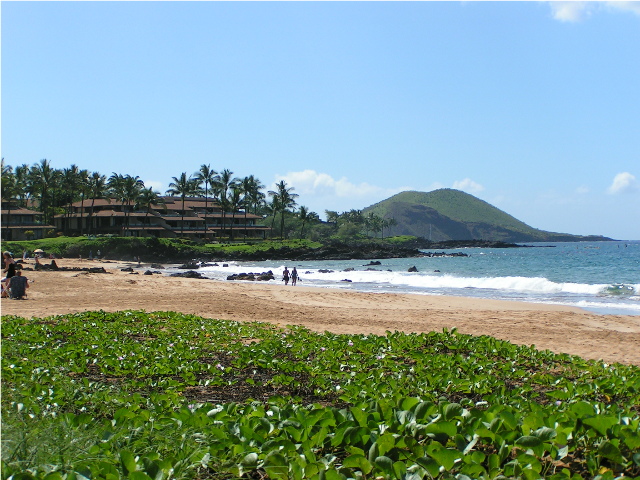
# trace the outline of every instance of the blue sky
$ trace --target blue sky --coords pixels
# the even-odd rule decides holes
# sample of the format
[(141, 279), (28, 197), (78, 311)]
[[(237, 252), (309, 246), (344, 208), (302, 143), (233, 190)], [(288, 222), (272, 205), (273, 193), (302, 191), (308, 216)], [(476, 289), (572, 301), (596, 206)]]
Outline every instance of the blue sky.
[(481, 198), (534, 227), (557, 232), (604, 235), (622, 239), (640, 239), (640, 2), (2, 2), (2, 155), (8, 165), (33, 164), (46, 157), (56, 169), (75, 165), (93, 171), (136, 175), (163, 193), (175, 175), (195, 173), (202, 164), (231, 169), (238, 176), (255, 175), (270, 189), (282, 178), (295, 188), (299, 203), (324, 216), (324, 211), (360, 209), (404, 190), (428, 191), (444, 187), (458, 188)]

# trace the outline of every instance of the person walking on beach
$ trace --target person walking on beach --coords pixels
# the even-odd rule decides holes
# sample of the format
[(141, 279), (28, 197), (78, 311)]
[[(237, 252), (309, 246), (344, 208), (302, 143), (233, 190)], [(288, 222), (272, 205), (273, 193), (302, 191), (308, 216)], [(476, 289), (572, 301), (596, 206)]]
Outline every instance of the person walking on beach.
[(285, 266), (283, 273), (282, 279), (285, 283), (285, 286), (289, 284), (288, 283), (290, 278), (290, 272), (289, 272), (287, 267)]
[(296, 267), (293, 267), (292, 271), (291, 272), (291, 280), (292, 286), (295, 286), (299, 277), (297, 271)]

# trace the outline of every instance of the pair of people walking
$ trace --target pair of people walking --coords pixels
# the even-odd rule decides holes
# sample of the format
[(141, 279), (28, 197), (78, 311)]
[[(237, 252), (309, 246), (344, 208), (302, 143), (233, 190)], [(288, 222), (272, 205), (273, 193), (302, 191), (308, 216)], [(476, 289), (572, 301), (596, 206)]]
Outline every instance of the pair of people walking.
[(285, 267), (283, 273), (282, 280), (284, 281), (285, 285), (288, 285), (290, 279), (292, 284), (290, 285), (295, 286), (299, 278), (296, 267), (293, 267), (292, 271), (290, 273), (287, 267)]

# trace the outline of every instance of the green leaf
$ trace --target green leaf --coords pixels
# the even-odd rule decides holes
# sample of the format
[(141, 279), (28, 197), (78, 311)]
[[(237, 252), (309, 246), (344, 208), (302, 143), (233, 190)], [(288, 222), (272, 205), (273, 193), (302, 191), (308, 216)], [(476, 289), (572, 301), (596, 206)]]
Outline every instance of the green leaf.
[(598, 433), (602, 435), (606, 435), (608, 429), (617, 424), (619, 419), (615, 418), (617, 417), (600, 415), (594, 417), (586, 418), (582, 420), (583, 423), (595, 429)]
[(369, 474), (373, 468), (373, 465), (362, 455), (351, 455), (344, 460), (343, 466), (349, 468), (356, 468), (360, 470), (365, 474)]
[(376, 466), (384, 472), (389, 475), (393, 475), (393, 461), (388, 457), (384, 456), (380, 456), (376, 458), (374, 462)]
[(153, 480), (150, 476), (145, 473), (141, 471), (134, 471), (129, 474), (128, 477), (129, 480)]
[(396, 442), (394, 436), (388, 433), (384, 433), (383, 435), (378, 438), (376, 442), (378, 447), (378, 452), (380, 456), (384, 456), (388, 452), (395, 446)]
[(619, 464), (624, 463), (624, 459), (619, 448), (609, 440), (607, 440), (602, 443), (598, 449), (599, 454), (608, 459)]
[(557, 436), (557, 432), (553, 429), (548, 427), (542, 427), (532, 432), (532, 435), (538, 438), (542, 441), (548, 441), (556, 437)]
[(121, 464), (125, 471), (127, 475), (137, 470), (137, 465), (134, 457), (131, 452), (124, 450), (126, 451), (120, 451), (119, 454)]
[(244, 456), (244, 457), (241, 462), (242, 465), (246, 467), (253, 468), (257, 467), (259, 457), (257, 453), (252, 452)]
[(539, 437), (535, 436), (520, 436), (515, 442), (516, 445), (522, 446), (528, 448), (532, 448), (541, 446), (543, 442)]
[(464, 410), (462, 406), (456, 403), (450, 403), (445, 406), (443, 413), (445, 420), (450, 420), (457, 416), (461, 416)]
[(456, 460), (461, 458), (462, 454), (458, 450), (452, 449), (448, 449), (440, 446), (436, 443), (437, 444), (431, 444), (427, 449), (430, 456), (436, 460), (441, 465), (447, 470), (451, 470), (454, 465)]

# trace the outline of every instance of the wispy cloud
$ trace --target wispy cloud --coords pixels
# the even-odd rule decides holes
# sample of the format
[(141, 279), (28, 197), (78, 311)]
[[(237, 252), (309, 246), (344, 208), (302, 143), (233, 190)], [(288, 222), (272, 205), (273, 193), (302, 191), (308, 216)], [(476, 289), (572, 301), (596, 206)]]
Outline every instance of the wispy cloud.
[(164, 195), (165, 191), (164, 183), (159, 181), (151, 180), (144, 180), (144, 184), (146, 188), (152, 187), (154, 190), (158, 191)]
[(314, 170), (306, 170), (297, 172), (289, 172), (284, 175), (276, 175), (276, 183), (283, 179), (290, 185), (296, 188), (296, 193), (303, 195), (315, 195), (322, 196), (329, 195), (343, 197), (355, 197), (368, 196), (374, 194), (384, 193), (385, 189), (369, 184), (365, 182), (357, 184), (353, 183), (345, 177), (336, 179), (325, 173), (321, 173)]
[(635, 176), (628, 172), (622, 172), (615, 176), (612, 183), (608, 189), (608, 193), (614, 195), (614, 194), (629, 193), (635, 192), (639, 190), (639, 186)]
[(594, 7), (593, 2), (567, 1), (559, 1), (557, 2), (553, 1), (549, 3), (551, 7), (553, 18), (563, 22), (579, 22), (592, 13)]
[(471, 194), (480, 192), (484, 190), (484, 187), (480, 184), (474, 181), (469, 178), (464, 179), (459, 181), (455, 181), (452, 188), (464, 191)]
[(640, 16), (640, 2), (636, 1), (611, 1), (603, 2), (581, 1), (549, 1), (552, 13), (554, 19), (564, 22), (580, 22), (594, 13), (598, 11), (616, 11), (631, 12)]

